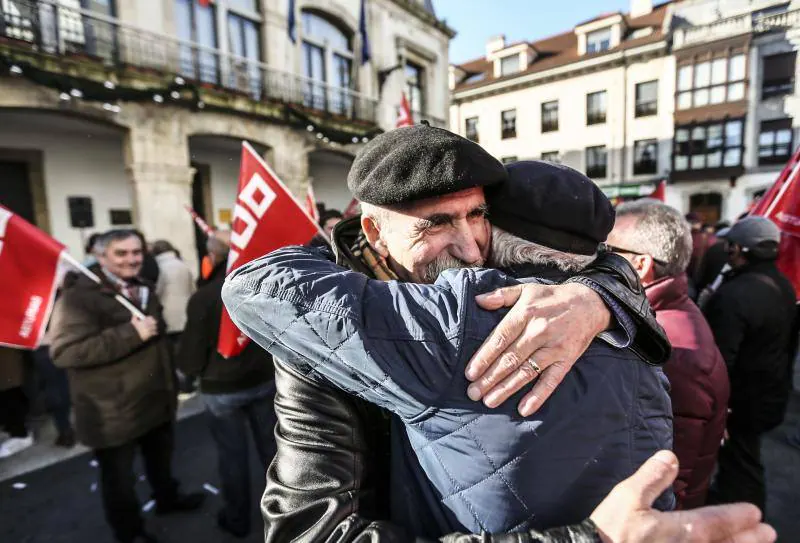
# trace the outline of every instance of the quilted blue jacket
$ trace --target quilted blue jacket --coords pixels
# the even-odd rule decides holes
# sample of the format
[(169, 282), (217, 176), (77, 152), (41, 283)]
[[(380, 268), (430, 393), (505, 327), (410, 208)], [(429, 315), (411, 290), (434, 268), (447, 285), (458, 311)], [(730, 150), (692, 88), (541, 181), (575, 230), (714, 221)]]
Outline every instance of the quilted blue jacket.
[[(278, 359), (304, 373), (326, 381), (395, 413), (405, 424), (404, 442), (429, 482), (435, 503), (420, 504), (420, 509), (434, 507), (440, 530), (500, 533), (575, 523), (585, 519), (615, 484), (632, 474), (653, 452), (672, 446), (672, 413), (666, 377), (660, 369), (643, 363), (626, 349), (616, 349), (598, 341), (593, 342), (549, 400), (534, 416), (522, 418), (515, 409), (525, 389), (494, 410), (466, 397), (465, 365), (506, 311), (487, 312), (476, 306), (474, 295), (519, 282), (496, 270), (450, 270), (441, 275), (435, 285), (376, 281), (338, 266), (313, 249), (289, 246), (239, 268), (226, 281), (222, 297), (236, 325)], [(673, 509), (675, 499), (670, 491), (657, 499), (656, 508)]]

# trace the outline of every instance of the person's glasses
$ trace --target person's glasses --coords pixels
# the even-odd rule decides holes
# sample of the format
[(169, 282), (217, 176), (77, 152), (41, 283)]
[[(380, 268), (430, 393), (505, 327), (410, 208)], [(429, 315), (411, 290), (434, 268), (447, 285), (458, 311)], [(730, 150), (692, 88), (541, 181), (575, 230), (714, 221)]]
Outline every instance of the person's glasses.
[(631, 250), (615, 246), (605, 243), (605, 247), (607, 251), (616, 253), (625, 254), (631, 254), (641, 256), (650, 256), (653, 260), (656, 263), (663, 267), (667, 267), (668, 264), (664, 261), (656, 258), (649, 254)]

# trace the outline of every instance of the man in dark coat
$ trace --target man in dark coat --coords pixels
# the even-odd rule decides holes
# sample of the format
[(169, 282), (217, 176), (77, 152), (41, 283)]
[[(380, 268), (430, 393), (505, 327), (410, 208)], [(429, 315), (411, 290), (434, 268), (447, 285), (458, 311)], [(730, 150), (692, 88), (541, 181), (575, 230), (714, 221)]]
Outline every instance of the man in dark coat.
[(645, 199), (618, 205), (614, 229), (609, 237), (609, 247), (628, 259), (639, 275), (659, 323), (664, 327), (672, 347), (672, 353), (664, 369), (670, 382), (674, 424), (674, 450), (680, 462), (680, 472), (674, 487), (680, 509), (691, 509), (704, 505), (724, 431), (730, 390), (726, 367), (709, 327), (698, 307), (689, 299), (686, 269), (692, 250), (690, 227), (678, 211), (658, 201)]
[(265, 470), (275, 454), (274, 429), (276, 420), (274, 409), (275, 384), (272, 357), (255, 343), (248, 344), (241, 354), (225, 360), (217, 351), (220, 324), (223, 307), (221, 295), (229, 249), (229, 232), (218, 232), (209, 238), (207, 248), (214, 265), (209, 280), (189, 299), (186, 324), (181, 339), (177, 366), (188, 376), (200, 378), (200, 391), (207, 409), (210, 429), (217, 449), (219, 474), (222, 486), (224, 505), (217, 515), (217, 522), (220, 528), (238, 537), (244, 537), (250, 532), (251, 506), (250, 470), (248, 433), (252, 435), (260, 466)]
[[(403, 431), (383, 412), (355, 397), (314, 380), (276, 361), (278, 454), (269, 469), (262, 509), (266, 526), (266, 541), (325, 541), (348, 542), (369, 536), (371, 541), (407, 541), (416, 526), (388, 524), (392, 485), (411, 485), (398, 461), (399, 448), (392, 451), (391, 438)], [(482, 262), (488, 253), (488, 229), (483, 187), (504, 181), (507, 175), (501, 164), (473, 142), (446, 131), (424, 126), (398, 129), (376, 138), (361, 152), (351, 172), (351, 191), (363, 202), (378, 204), (392, 201), (401, 207), (420, 199), (439, 199), (442, 206), (431, 206), (426, 217), (427, 228), (417, 229), (411, 220), (389, 243), (371, 243), (361, 224), (375, 225), (368, 216), (345, 220), (334, 229), (332, 242), (339, 262), (372, 278), (436, 276), (436, 268), (461, 267)], [(540, 333), (526, 334), (519, 343), (526, 349), (531, 343), (548, 346), (572, 363), (596, 334), (609, 325), (609, 312), (597, 294), (590, 300), (576, 288), (557, 286), (527, 290), (512, 312), (519, 308), (526, 323), (536, 318)], [(664, 361), (669, 347), (658, 326), (648, 325), (647, 303), (637, 289), (629, 289), (626, 274), (633, 273), (625, 262), (625, 272), (602, 266), (587, 272), (597, 281), (603, 282), (631, 314), (640, 318), (633, 346), (642, 347), (642, 356)], [(530, 366), (508, 369), (512, 376), (530, 379)], [(469, 541), (471, 536), (454, 535), (455, 540)], [(544, 290), (553, 295), (546, 299), (537, 298)], [(487, 536), (486, 541), (503, 541), (503, 537)], [(520, 354), (524, 361), (531, 353)]]
[[(161, 306), (152, 283), (139, 278), (143, 251), (142, 242), (133, 230), (116, 230), (105, 234), (100, 241), (100, 265), (93, 270), (103, 279), (100, 285), (81, 274), (66, 284), (53, 312), (51, 353), (56, 366), (67, 369), (76, 420), (76, 433), (79, 441), (93, 449), (100, 468), (102, 497), (106, 516), (117, 540), (123, 543), (156, 540), (145, 531), (135, 490), (136, 478), (132, 467), (137, 445), (141, 450), (158, 514), (196, 509), (202, 504), (203, 494), (181, 494), (170, 469), (173, 446), (173, 428), (176, 405), (175, 379), (171, 367)], [(147, 315), (144, 319), (136, 318), (113, 297), (118, 294), (124, 295)]]
[(720, 236), (727, 241), (731, 269), (703, 310), (727, 365), (731, 383), (730, 414), (727, 427), (730, 437), (720, 450), (718, 475), (709, 498), (718, 503), (746, 501), (764, 509), (766, 496), (764, 470), (760, 455), (761, 435), (782, 423), (784, 417), (792, 384), (792, 362), (790, 354), (794, 345), (795, 293), (790, 281), (777, 269), (776, 262), (781, 231), (765, 217), (751, 216), (739, 221)]

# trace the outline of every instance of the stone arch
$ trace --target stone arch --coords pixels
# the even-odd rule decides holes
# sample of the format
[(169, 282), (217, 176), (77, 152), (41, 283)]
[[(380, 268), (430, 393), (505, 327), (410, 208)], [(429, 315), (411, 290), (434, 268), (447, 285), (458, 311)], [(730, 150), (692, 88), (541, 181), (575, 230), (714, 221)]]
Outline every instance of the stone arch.
[(300, 12), (305, 11), (316, 13), (328, 19), (332, 22), (351, 35), (351, 37), (355, 36), (358, 28), (358, 21), (355, 15), (348, 10), (340, 2), (330, 2), (330, 0), (302, 0), (299, 6)]

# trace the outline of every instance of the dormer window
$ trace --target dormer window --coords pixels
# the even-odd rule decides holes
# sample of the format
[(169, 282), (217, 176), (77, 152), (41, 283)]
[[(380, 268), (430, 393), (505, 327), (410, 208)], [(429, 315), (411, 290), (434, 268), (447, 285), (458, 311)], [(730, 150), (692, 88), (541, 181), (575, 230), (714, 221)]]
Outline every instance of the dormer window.
[(500, 61), (500, 75), (504, 76), (516, 73), (520, 71), (520, 58), (519, 54), (515, 54), (502, 58)]
[(588, 33), (586, 39), (587, 39), (586, 52), (589, 54), (602, 52), (608, 50), (611, 44), (611, 28), (608, 27), (603, 29), (598, 30)]

